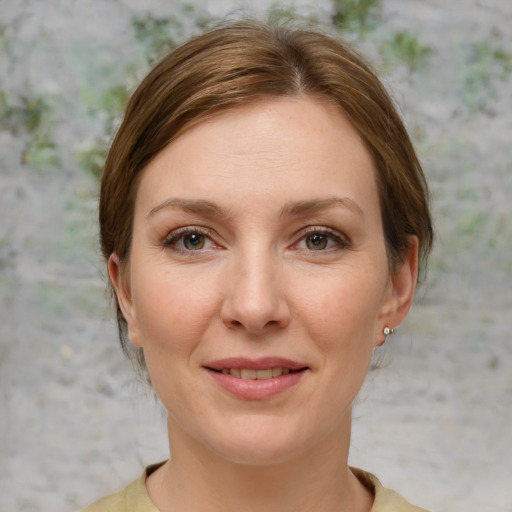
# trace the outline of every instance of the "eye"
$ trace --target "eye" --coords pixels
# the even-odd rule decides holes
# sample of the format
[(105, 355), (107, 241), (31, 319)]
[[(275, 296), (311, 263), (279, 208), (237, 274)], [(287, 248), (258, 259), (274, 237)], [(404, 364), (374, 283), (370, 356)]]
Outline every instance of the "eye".
[(211, 238), (207, 230), (204, 231), (197, 228), (181, 228), (170, 233), (164, 243), (165, 247), (178, 252), (192, 252), (205, 250), (215, 248), (216, 245)]
[(313, 250), (322, 250), (328, 247), (330, 240), (325, 234), (315, 233), (310, 235), (305, 238), (305, 242), (308, 249)]
[(322, 251), (327, 251), (345, 248), (349, 246), (349, 242), (342, 236), (333, 231), (324, 228), (322, 229), (312, 229), (304, 234), (302, 236), (296, 244), (294, 248), (304, 250), (321, 252)]
[(182, 236), (182, 243), (184, 247), (188, 250), (199, 250), (204, 248), (206, 240), (205, 236), (199, 233), (193, 233), (186, 235)]

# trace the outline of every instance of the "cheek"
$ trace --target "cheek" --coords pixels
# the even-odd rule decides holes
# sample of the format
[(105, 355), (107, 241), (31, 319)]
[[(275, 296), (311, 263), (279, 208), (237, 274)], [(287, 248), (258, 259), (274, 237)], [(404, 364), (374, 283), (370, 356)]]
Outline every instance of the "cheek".
[(133, 288), (135, 309), (145, 351), (176, 351), (191, 350), (209, 324), (216, 308), (215, 287), (210, 286), (197, 276), (196, 278), (171, 271), (163, 272), (154, 271), (133, 276)]
[(365, 275), (358, 275), (340, 272), (340, 277), (331, 274), (328, 279), (310, 285), (304, 291), (304, 295), (309, 300), (303, 300), (301, 306), (303, 319), (306, 323), (311, 337), (326, 355), (343, 352), (364, 350), (368, 348), (372, 349), (375, 335), (375, 328), (379, 314), (381, 298), (380, 287), (376, 286), (375, 276)]
[(187, 278), (175, 272), (163, 273), (147, 273), (134, 277), (134, 299), (146, 364), (154, 390), (170, 412), (176, 409), (191, 407), (194, 394), (183, 396), (181, 383), (186, 381), (192, 389), (195, 384), (188, 379), (190, 369), (195, 367), (197, 350), (205, 333), (212, 321), (215, 309), (215, 299), (202, 279)]

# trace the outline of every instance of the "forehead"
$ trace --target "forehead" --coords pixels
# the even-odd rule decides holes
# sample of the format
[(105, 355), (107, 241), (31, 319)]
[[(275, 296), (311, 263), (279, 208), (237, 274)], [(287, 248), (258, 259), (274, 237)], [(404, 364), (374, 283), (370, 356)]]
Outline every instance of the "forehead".
[(287, 97), (262, 100), (224, 112), (191, 128), (160, 152), (143, 171), (137, 202), (137, 207), (151, 208), (154, 203), (175, 196), (187, 199), (202, 199), (225, 202), (237, 202), (249, 208), (250, 204), (259, 204), (267, 209), (286, 200), (303, 201), (313, 197), (320, 198), (339, 194), (364, 203), (370, 208), (378, 201), (373, 161), (359, 134), (337, 108), (324, 101), (307, 97)]

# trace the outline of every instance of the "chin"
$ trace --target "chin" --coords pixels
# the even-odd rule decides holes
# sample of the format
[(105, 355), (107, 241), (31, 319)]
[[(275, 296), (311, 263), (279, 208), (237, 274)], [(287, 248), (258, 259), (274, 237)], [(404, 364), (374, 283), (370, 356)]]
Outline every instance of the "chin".
[(268, 466), (282, 464), (294, 460), (306, 451), (311, 446), (315, 445), (315, 440), (308, 438), (307, 432), (300, 428), (292, 428), (295, 426), (283, 424), (282, 418), (272, 418), (268, 416), (248, 418), (236, 421), (232, 428), (226, 428), (219, 437), (210, 437), (209, 448), (218, 456), (231, 463), (248, 466)]

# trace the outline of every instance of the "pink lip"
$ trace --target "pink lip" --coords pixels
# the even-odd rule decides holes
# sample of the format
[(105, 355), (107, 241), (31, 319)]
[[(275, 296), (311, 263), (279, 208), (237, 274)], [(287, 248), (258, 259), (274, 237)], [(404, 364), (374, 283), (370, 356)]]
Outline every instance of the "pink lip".
[(240, 357), (232, 357), (209, 362), (203, 366), (207, 368), (219, 371), (223, 369), (240, 368), (259, 370), (271, 368), (287, 368), (291, 370), (297, 370), (308, 367), (305, 364), (288, 359), (276, 357), (267, 357), (255, 359)]
[[(211, 362), (204, 366), (215, 382), (225, 391), (239, 399), (248, 400), (262, 400), (269, 399), (282, 393), (296, 385), (306, 373), (307, 367), (303, 364), (287, 359), (271, 357), (257, 359), (237, 358), (229, 358)], [(221, 369), (239, 368), (259, 370), (271, 368), (289, 368), (292, 372), (288, 374), (264, 380), (241, 379), (228, 374), (220, 373)]]

